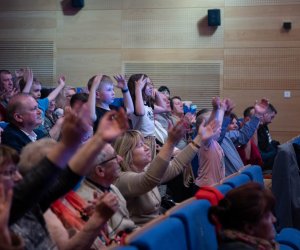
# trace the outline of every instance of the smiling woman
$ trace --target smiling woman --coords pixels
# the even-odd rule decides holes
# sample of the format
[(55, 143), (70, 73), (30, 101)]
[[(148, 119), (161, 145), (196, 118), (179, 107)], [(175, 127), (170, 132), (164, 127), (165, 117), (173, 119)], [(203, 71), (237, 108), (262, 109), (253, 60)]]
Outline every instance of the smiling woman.
[(185, 133), (184, 121), (180, 121), (169, 131), (167, 140), (156, 157), (152, 161), (151, 156), (151, 152), (148, 146), (144, 143), (144, 139), (141, 133), (136, 130), (127, 131), (124, 135), (115, 141), (114, 146), (116, 153), (124, 159), (120, 164), (122, 169), (120, 176), (115, 183), (118, 188), (127, 201), (127, 206), (131, 219), (138, 225), (142, 225), (159, 215), (161, 201), (161, 197), (157, 186), (172, 179), (181, 173), (188, 165), (194, 157), (198, 149), (197, 147), (201, 141), (205, 141), (214, 135), (214, 130), (210, 124), (205, 127), (200, 125), (198, 134), (194, 140), (176, 156), (171, 161), (171, 157), (175, 146)]

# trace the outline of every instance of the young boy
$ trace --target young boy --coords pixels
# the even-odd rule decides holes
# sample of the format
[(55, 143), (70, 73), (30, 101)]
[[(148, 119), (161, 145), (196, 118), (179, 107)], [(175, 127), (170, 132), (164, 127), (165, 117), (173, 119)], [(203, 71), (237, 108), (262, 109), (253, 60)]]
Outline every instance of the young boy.
[[(91, 78), (88, 82), (89, 97), (88, 101), (90, 108), (92, 111), (92, 118), (94, 121), (94, 132), (97, 128), (98, 124), (102, 117), (106, 112), (112, 110), (119, 108), (113, 105), (112, 105), (115, 98), (114, 85), (112, 80), (109, 76), (105, 75), (96, 75)], [(121, 89), (123, 96), (124, 104), (127, 114), (133, 113), (133, 104), (131, 96), (128, 90), (127, 82), (124, 76), (118, 75), (114, 77), (117, 82), (116, 87)]]

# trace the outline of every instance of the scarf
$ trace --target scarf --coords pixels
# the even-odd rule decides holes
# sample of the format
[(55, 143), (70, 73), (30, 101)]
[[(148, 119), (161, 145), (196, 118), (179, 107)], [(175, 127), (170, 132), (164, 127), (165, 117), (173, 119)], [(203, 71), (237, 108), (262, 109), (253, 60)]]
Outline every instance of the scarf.
[(224, 239), (229, 239), (235, 241), (241, 241), (254, 247), (255, 249), (260, 250), (279, 250), (279, 244), (274, 241), (268, 241), (268, 240), (252, 236), (238, 231), (232, 230), (227, 229), (220, 232), (221, 238)]

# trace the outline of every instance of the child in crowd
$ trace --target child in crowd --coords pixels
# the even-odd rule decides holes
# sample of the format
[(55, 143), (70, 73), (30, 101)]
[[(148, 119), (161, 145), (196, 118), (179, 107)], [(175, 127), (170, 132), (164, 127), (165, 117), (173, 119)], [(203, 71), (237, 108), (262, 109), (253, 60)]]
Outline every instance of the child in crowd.
[[(104, 114), (109, 111), (118, 109), (118, 107), (112, 105), (115, 99), (114, 84), (112, 80), (109, 76), (105, 75), (96, 75), (91, 78), (88, 82), (89, 98), (89, 105), (92, 112), (92, 118), (94, 121), (94, 132), (97, 128), (99, 122)], [(123, 96), (124, 100), (124, 104), (127, 114), (131, 114), (133, 111), (133, 105), (131, 97), (127, 86), (127, 82), (124, 76), (120, 75), (114, 76), (114, 77), (117, 82), (116, 88), (121, 89)]]
[(211, 121), (215, 122), (219, 128), (219, 133), (216, 133), (215, 136), (204, 142), (201, 146), (198, 151), (198, 171), (197, 177), (195, 181), (196, 185), (200, 186), (211, 186), (221, 181), (225, 176), (225, 171), (224, 152), (217, 140), (219, 139), (221, 131), (221, 124), (223, 123), (224, 113), (231, 109), (230, 100), (225, 98), (223, 100), (218, 97), (214, 97), (212, 100), (212, 111), (209, 111), (209, 109), (203, 109), (199, 111), (196, 122), (197, 128), (202, 122), (207, 123)]
[(128, 87), (133, 101), (134, 109), (134, 113), (130, 117), (132, 124), (133, 129), (138, 130), (141, 132), (145, 140), (145, 144), (149, 146), (151, 150), (152, 160), (155, 155), (156, 151), (155, 132), (154, 113), (166, 112), (165, 104), (161, 96), (158, 91), (154, 88), (153, 84), (148, 76), (143, 74), (135, 74), (130, 77), (128, 83)]

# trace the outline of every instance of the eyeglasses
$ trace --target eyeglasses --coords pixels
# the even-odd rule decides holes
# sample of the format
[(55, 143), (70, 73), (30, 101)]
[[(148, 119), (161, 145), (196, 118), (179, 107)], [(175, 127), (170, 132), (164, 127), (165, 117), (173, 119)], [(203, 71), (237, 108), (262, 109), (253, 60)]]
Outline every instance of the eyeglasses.
[(102, 165), (107, 163), (108, 162), (118, 158), (118, 155), (117, 154), (112, 157), (104, 161), (97, 164), (98, 165)]

